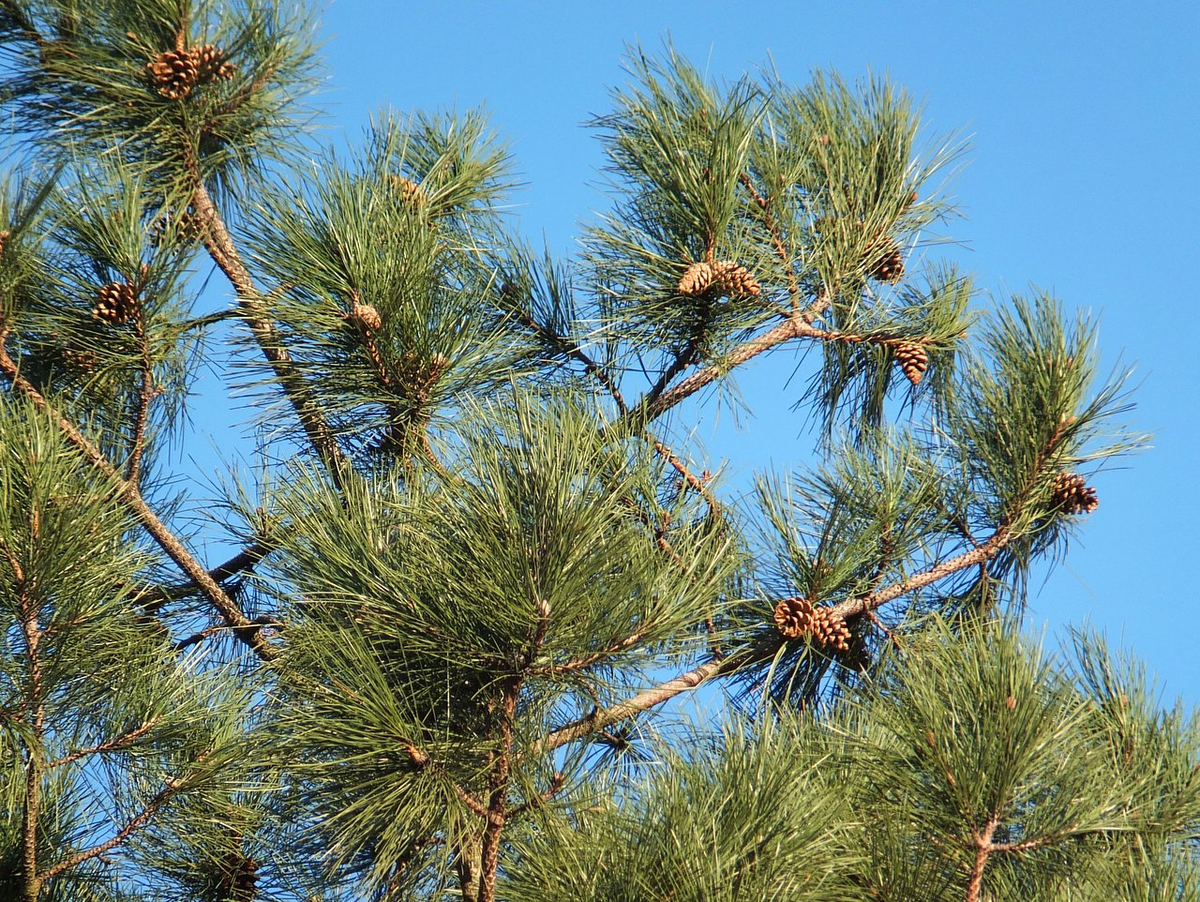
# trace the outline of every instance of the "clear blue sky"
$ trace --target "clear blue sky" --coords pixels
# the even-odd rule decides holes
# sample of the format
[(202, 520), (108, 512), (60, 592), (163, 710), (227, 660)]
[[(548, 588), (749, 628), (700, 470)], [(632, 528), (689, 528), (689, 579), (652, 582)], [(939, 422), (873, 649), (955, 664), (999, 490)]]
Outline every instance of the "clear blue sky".
[[(581, 221), (606, 204), (598, 188), (599, 146), (581, 122), (608, 109), (608, 88), (623, 81), (623, 44), (636, 41), (655, 51), (668, 34), (679, 51), (720, 79), (769, 61), (788, 81), (803, 82), (813, 68), (833, 67), (846, 76), (883, 71), (923, 100), (930, 131), (970, 135), (973, 150), (953, 189), (966, 218), (946, 228), (962, 244), (946, 250), (998, 299), (1035, 284), (1098, 314), (1105, 367), (1136, 363), (1137, 404), (1129, 422), (1156, 435), (1152, 449), (1095, 479), (1102, 505), (1087, 520), (1067, 559), (1045, 582), (1035, 580), (1030, 613), (1033, 625), (1089, 621), (1145, 660), (1169, 696), (1200, 705), (1200, 616), (1191, 575), (1200, 554), (1199, 393), (1193, 291), (1200, 260), (1200, 5), (1184, 0), (1135, 4), (1065, 2), (939, 3), (851, 2), (527, 2), (335, 0), (321, 16), (329, 80), (320, 98), (331, 143), (357, 140), (369, 116), (386, 104), (399, 109), (487, 106), (497, 131), (508, 137), (524, 183), (517, 212), (526, 236), (569, 251)], [(740, 378), (756, 418), (735, 429), (723, 410), (716, 430), (709, 417), (699, 435), (717, 461), (727, 459), (734, 477), (745, 477), (752, 467), (789, 467), (802, 460), (811, 444), (791, 406), (798, 390), (780, 391), (792, 363), (786, 358)]]

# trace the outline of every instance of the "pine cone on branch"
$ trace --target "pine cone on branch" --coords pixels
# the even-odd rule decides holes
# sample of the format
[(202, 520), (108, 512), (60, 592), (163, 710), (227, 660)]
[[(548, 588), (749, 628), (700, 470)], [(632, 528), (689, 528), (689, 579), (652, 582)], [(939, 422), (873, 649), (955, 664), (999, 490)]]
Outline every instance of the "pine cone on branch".
[(895, 345), (895, 358), (905, 376), (913, 386), (919, 385), (928, 367), (929, 360), (927, 351), (921, 344), (914, 342), (901, 342)]
[(147, 64), (146, 69), (158, 94), (172, 100), (179, 100), (188, 96), (197, 82), (199, 73), (197, 61), (189, 50), (170, 49), (162, 52)]
[(181, 100), (190, 95), (195, 87), (219, 80), (227, 80), (233, 77), (235, 69), (224, 51), (212, 44), (206, 44), (198, 48), (184, 48), (180, 46), (162, 52), (147, 64), (145, 68), (153, 86), (160, 95), (172, 100)]
[(427, 200), (427, 194), (420, 184), (410, 178), (392, 175), (390, 178), (391, 186), (399, 191), (402, 202), (414, 208), (418, 208), (424, 205)]
[(254, 858), (243, 854), (235, 853), (228, 856), (222, 864), (219, 880), (219, 891), (223, 898), (235, 902), (253, 902), (257, 897), (258, 863)]
[(1064, 512), (1071, 515), (1093, 512), (1099, 504), (1095, 489), (1086, 485), (1084, 477), (1076, 473), (1060, 472), (1055, 478), (1052, 488), (1052, 502)]
[(867, 274), (870, 278), (895, 284), (903, 277), (905, 269), (902, 253), (895, 241), (889, 238), (881, 246), (877, 246), (872, 252), (874, 259), (868, 268)]
[(703, 262), (696, 262), (689, 265), (678, 282), (677, 289), (680, 294), (691, 297), (700, 297), (711, 291), (719, 295), (736, 299), (753, 296), (758, 296), (761, 292), (761, 286), (747, 269), (733, 261), (717, 261), (713, 263)]
[(378, 311), (373, 305), (360, 302), (356, 300), (353, 304), (351, 318), (366, 332), (377, 332), (382, 326), (382, 320)]
[(113, 282), (98, 289), (93, 309), (93, 317), (111, 325), (121, 325), (126, 323), (137, 315), (139, 306), (136, 288), (126, 282)]
[(228, 80), (232, 78), (235, 72), (235, 68), (228, 60), (227, 55), (224, 51), (212, 44), (206, 44), (201, 47), (191, 51), (197, 67), (197, 84), (204, 84), (218, 80)]
[(796, 596), (780, 600), (774, 609), (773, 620), (780, 634), (789, 639), (799, 638), (806, 634), (811, 629), (814, 618), (814, 607), (806, 598)]
[(731, 261), (719, 261), (713, 265), (713, 281), (721, 293), (732, 298), (742, 298), (750, 296), (758, 296), (761, 292), (761, 286), (744, 266), (739, 265)]
[(845, 652), (849, 650), (849, 641), (851, 637), (851, 633), (843, 618), (833, 613), (831, 608), (821, 607), (813, 609), (811, 632), (815, 641), (823, 646), (830, 647), (839, 652)]
[(691, 264), (685, 271), (678, 284), (677, 289), (680, 294), (692, 297), (699, 297), (707, 291), (713, 282), (715, 275), (714, 266), (706, 262), (697, 262)]

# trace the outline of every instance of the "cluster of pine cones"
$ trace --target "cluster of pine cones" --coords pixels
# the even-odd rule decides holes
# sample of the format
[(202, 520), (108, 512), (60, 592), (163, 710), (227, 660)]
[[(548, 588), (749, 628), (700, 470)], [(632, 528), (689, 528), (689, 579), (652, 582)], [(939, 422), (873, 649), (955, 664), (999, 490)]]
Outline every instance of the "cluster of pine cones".
[(180, 47), (162, 52), (144, 67), (157, 93), (171, 100), (179, 100), (188, 97), (195, 87), (219, 80), (232, 79), (235, 70), (224, 51), (211, 44), (206, 44), (198, 48), (186, 48)]
[(718, 295), (739, 298), (758, 296), (761, 292), (761, 286), (749, 271), (743, 266), (731, 261), (717, 261), (712, 263), (698, 262), (690, 264), (678, 282), (677, 289), (680, 294), (692, 297), (699, 297), (712, 290)]
[(803, 597), (796, 596), (780, 600), (775, 608), (773, 618), (776, 627), (785, 638), (794, 639), (809, 635), (817, 644), (842, 652), (848, 651), (851, 634), (843, 619), (826, 607), (817, 607)]

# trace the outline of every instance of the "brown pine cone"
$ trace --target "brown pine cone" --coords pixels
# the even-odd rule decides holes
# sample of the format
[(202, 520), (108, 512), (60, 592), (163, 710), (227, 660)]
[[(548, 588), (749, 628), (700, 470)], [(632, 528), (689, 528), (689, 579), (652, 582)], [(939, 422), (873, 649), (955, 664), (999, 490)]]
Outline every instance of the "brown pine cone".
[(919, 385), (928, 366), (929, 361), (927, 352), (921, 344), (914, 342), (900, 342), (895, 347), (895, 358), (907, 379), (915, 386)]
[(1080, 474), (1062, 472), (1056, 475), (1052, 488), (1052, 502), (1067, 514), (1075, 514), (1090, 513), (1098, 507), (1099, 502), (1094, 488), (1086, 486), (1084, 478)]
[(172, 100), (179, 100), (189, 95), (197, 82), (199, 74), (197, 62), (191, 51), (173, 49), (164, 51), (146, 65), (146, 69), (156, 90), (159, 94)]
[(749, 272), (746, 268), (731, 261), (719, 261), (712, 266), (714, 283), (721, 293), (735, 299), (750, 296), (758, 296), (761, 291), (761, 286)]
[(870, 278), (891, 283), (897, 283), (904, 275), (904, 265), (902, 253), (898, 245), (890, 238), (885, 243), (872, 252), (874, 259), (868, 268), (867, 274)]
[(680, 294), (693, 297), (697, 297), (705, 293), (713, 283), (715, 276), (715, 266), (706, 262), (696, 262), (688, 266), (678, 283), (677, 289)]
[(197, 83), (202, 84), (217, 80), (230, 80), (233, 76), (235, 71), (234, 66), (227, 60), (227, 55), (224, 51), (212, 44), (206, 44), (201, 47), (190, 52), (197, 68)]
[(131, 284), (124, 282), (113, 282), (98, 289), (93, 310), (93, 317), (113, 325), (122, 325), (136, 316), (138, 311), (138, 302), (137, 293)]
[(402, 201), (414, 207), (421, 207), (427, 201), (427, 194), (420, 184), (410, 178), (394, 175), (389, 177), (392, 187), (398, 190)]
[(352, 308), (351, 317), (361, 328), (368, 332), (378, 331), (382, 326), (382, 319), (377, 309), (372, 305), (355, 301)]
[(851, 634), (843, 618), (833, 613), (831, 608), (822, 607), (814, 609), (813, 616), (812, 631), (815, 641), (824, 646), (832, 647), (836, 651), (843, 652), (848, 651)]
[(774, 609), (773, 620), (780, 634), (789, 639), (799, 638), (809, 632), (813, 624), (814, 607), (808, 600), (802, 597), (796, 596), (780, 600)]

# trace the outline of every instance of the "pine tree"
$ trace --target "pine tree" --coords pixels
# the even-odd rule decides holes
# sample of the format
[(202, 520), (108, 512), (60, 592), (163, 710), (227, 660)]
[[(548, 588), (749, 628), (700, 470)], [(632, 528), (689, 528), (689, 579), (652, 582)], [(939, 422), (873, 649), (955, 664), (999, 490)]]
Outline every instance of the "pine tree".
[[(1187, 900), (1200, 891), (1200, 722), (1159, 705), (1141, 673), (1084, 633), (1058, 652), (1038, 648), (1020, 633), (1025, 584), (1099, 504), (1093, 474), (1142, 440), (1113, 421), (1128, 408), (1122, 379), (1098, 380), (1093, 324), (1041, 292), (983, 309), (969, 274), (925, 258), (933, 229), (952, 215), (940, 176), (963, 148), (926, 136), (910, 96), (883, 80), (819, 74), (801, 88), (761, 75), (718, 86), (676, 55), (629, 52), (630, 83), (593, 124), (610, 161), (612, 208), (584, 233), (576, 259), (535, 252), (501, 213), (511, 190), (511, 159), (481, 113), (382, 115), (349, 155), (316, 150), (301, 100), (316, 81), (312, 21), (278, 0), (2, 0), (0, 16), (12, 158), (0, 197), (0, 762), (0, 897), (49, 900), (736, 900)], [(735, 377), (773, 349), (804, 351), (815, 454), (741, 498), (708, 473), (688, 427), (713, 393), (736, 400)], [(184, 403), (203, 367), (250, 397), (263, 465), (227, 476), (215, 503), (173, 469), (173, 452), (195, 438)], [(199, 275), (214, 263), (228, 283), (217, 310), (202, 313)], [(217, 535), (240, 549), (223, 564), (203, 561), (197, 548)], [(680, 714), (688, 698), (703, 699), (704, 723)]]

